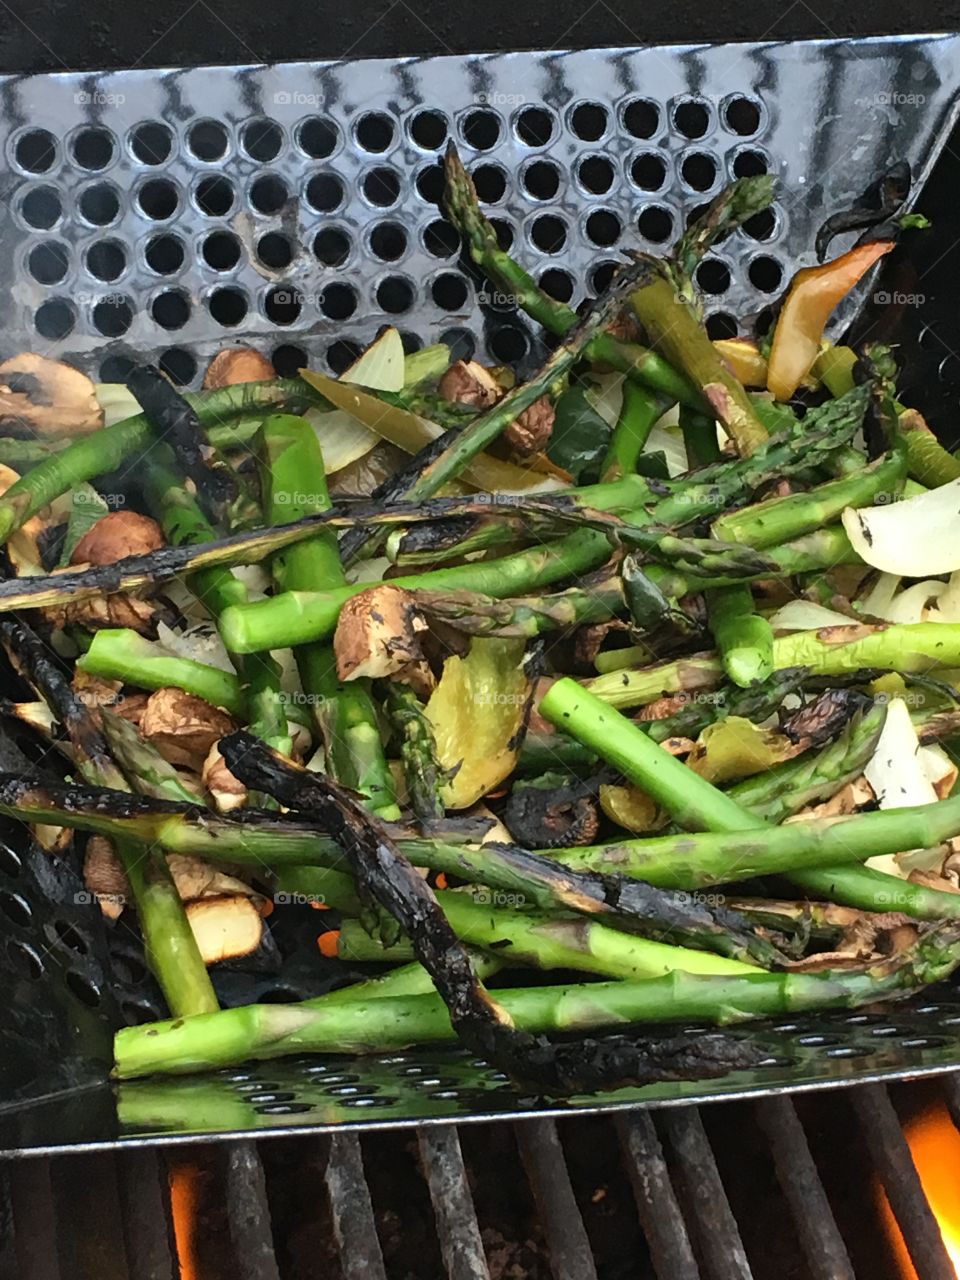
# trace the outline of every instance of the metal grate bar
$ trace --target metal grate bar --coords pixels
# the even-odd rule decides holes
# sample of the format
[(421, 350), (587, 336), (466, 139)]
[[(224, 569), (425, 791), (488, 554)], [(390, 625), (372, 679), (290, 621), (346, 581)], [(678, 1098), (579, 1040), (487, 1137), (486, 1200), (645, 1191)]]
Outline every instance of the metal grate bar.
[(47, 1159), (22, 1160), (14, 1165), (9, 1180), (10, 1200), (13, 1217), (15, 1248), (19, 1280), (62, 1280), (57, 1252), (56, 1220), (51, 1179), (51, 1161)]
[(176, 1280), (176, 1271), (172, 1247), (171, 1230), (167, 1209), (168, 1197), (164, 1184), (165, 1180), (157, 1153), (146, 1147), (120, 1153), (118, 1168), (119, 1191), (126, 1250), (132, 1280)]
[(250, 1141), (231, 1145), (227, 1154), (225, 1195), (231, 1240), (236, 1258), (238, 1280), (279, 1280), (271, 1229), (271, 1216), (267, 1198), (264, 1172), (255, 1144)]
[(596, 1280), (597, 1274), (589, 1241), (572, 1186), (556, 1124), (552, 1119), (532, 1119), (515, 1124), (515, 1132), (521, 1157), (539, 1212), (550, 1256), (551, 1267), (555, 1280)]
[(351, 1133), (332, 1135), (325, 1173), (325, 1178), (344, 1280), (387, 1280), (370, 1194), (364, 1172), (362, 1153), (359, 1138)]
[(633, 1113), (616, 1115), (615, 1124), (621, 1145), (627, 1159), (627, 1166), (640, 1219), (657, 1275), (661, 1280), (700, 1280), (700, 1273), (652, 1119), (646, 1110)]
[(662, 1126), (668, 1137), (680, 1172), (689, 1216), (695, 1223), (703, 1259), (713, 1280), (752, 1280), (752, 1273), (732, 1211), (698, 1110), (692, 1107), (680, 1109), (666, 1108), (662, 1117)]
[(863, 1136), (914, 1265), (921, 1280), (956, 1280), (956, 1273), (945, 1247), (935, 1218), (927, 1201), (898, 1117), (886, 1089), (877, 1083), (854, 1089), (850, 1096), (861, 1126)]
[(757, 1102), (757, 1117), (771, 1148), (781, 1186), (790, 1206), (802, 1248), (814, 1280), (855, 1280), (854, 1272), (801, 1124), (792, 1101), (787, 1098), (773, 1096)]
[(472, 1196), (469, 1186), (457, 1131), (454, 1126), (436, 1126), (418, 1131), (418, 1143), (434, 1209), (440, 1246), (449, 1280), (490, 1280), (489, 1273)]

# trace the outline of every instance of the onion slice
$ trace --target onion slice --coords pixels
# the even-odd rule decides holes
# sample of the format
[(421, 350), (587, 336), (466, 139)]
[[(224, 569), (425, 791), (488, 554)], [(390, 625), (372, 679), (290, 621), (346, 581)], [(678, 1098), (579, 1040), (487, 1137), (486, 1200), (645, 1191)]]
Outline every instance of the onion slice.
[(848, 507), (842, 514), (843, 525), (857, 554), (868, 564), (887, 573), (913, 578), (933, 577), (960, 569), (960, 478), (909, 499), (890, 504), (857, 509)]

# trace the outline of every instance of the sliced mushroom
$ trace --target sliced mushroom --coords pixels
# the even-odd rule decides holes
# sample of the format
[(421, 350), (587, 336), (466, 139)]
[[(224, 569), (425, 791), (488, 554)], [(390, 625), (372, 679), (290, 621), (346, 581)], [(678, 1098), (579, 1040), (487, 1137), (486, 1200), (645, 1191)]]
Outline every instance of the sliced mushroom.
[(159, 524), (151, 518), (131, 510), (121, 510), (108, 513), (95, 522), (77, 543), (70, 557), (70, 565), (89, 564), (96, 567), (111, 564), (126, 557), (144, 555), (162, 548), (165, 544), (165, 538)]
[(3, 434), (55, 437), (87, 435), (103, 426), (103, 412), (96, 396), (93, 382), (81, 372), (59, 361), (27, 352), (0, 363), (0, 424)]
[(180, 897), (187, 903), (203, 898), (218, 898), (238, 896), (248, 897), (259, 910), (265, 902), (264, 897), (241, 879), (205, 862), (201, 859), (190, 855), (170, 854), (167, 859), (171, 875)]
[(152, 693), (147, 701), (139, 726), (142, 736), (152, 743), (168, 762), (200, 772), (211, 747), (222, 737), (231, 732), (236, 726), (228, 714), (200, 698), (174, 687), (166, 687)]
[(505, 430), (504, 438), (517, 453), (525, 456), (535, 454), (543, 449), (551, 437), (555, 420), (555, 408), (550, 398), (545, 396), (540, 398), (521, 412), (518, 416)]
[(203, 786), (212, 799), (218, 812), (227, 813), (242, 807), (246, 804), (248, 795), (247, 788), (229, 770), (219, 750), (218, 745), (213, 744), (203, 764), (202, 777)]
[(210, 965), (226, 960), (248, 955), (257, 949), (263, 936), (263, 920), (256, 907), (249, 897), (238, 895), (219, 897), (203, 897), (188, 903), (185, 909), (187, 918), (205, 964)]
[(435, 682), (421, 646), (420, 635), (428, 628), (412, 594), (389, 583), (367, 589), (351, 598), (342, 609), (334, 636), (334, 648), (339, 679), (346, 681), (363, 677), (381, 678), (389, 677), (411, 685), (420, 696), (429, 696)]
[(440, 396), (448, 400), (481, 408), (490, 407), (501, 398), (503, 391), (489, 369), (475, 361), (458, 360), (447, 370), (439, 381), (437, 389)]
[(43, 610), (44, 615), (55, 628), (63, 628), (72, 624), (80, 625), (87, 630), (94, 631), (107, 628), (128, 628), (144, 635), (153, 635), (157, 617), (157, 604), (128, 593), (113, 593), (102, 597), (91, 597), (60, 606), (52, 606)]
[(242, 347), (226, 348), (218, 353), (207, 368), (203, 383), (204, 389), (217, 389), (239, 384), (272, 379), (276, 376), (273, 366), (267, 358), (252, 348)]
[(88, 891), (96, 897), (103, 915), (112, 920), (117, 919), (132, 896), (127, 877), (110, 840), (103, 836), (93, 835), (87, 840), (83, 871), (84, 882)]

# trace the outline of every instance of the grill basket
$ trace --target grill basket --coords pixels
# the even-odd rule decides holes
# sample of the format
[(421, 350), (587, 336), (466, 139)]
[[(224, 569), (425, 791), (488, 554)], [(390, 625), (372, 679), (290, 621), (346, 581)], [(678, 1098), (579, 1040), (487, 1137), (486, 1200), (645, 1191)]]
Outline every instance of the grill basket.
[[(858, 323), (904, 344), (906, 398), (945, 421), (955, 414), (960, 393), (956, 304), (948, 289), (956, 256), (956, 162), (949, 146), (960, 82), (960, 36), (483, 55), (467, 57), (7, 77), (0, 81), (0, 141), (5, 159), (0, 305), (5, 356), (28, 348), (68, 360), (102, 382), (121, 379), (134, 359), (156, 361), (183, 387), (196, 387), (212, 354), (241, 337), (289, 373), (306, 362), (339, 373), (386, 322), (397, 325), (410, 349), (443, 339), (460, 354), (533, 367), (543, 356), (537, 337), (509, 302), (469, 272), (437, 203), (443, 185), (438, 157), (449, 136), (458, 142), (501, 238), (551, 293), (575, 305), (603, 287), (623, 246), (663, 249), (692, 214), (733, 177), (769, 171), (781, 179), (777, 204), (718, 249), (701, 275), (711, 330), (718, 337), (760, 315), (795, 268), (812, 263), (815, 229), (896, 160), (909, 159), (934, 228), (922, 242), (913, 276), (881, 283)], [(543, 1105), (464, 1053), (451, 1050), (260, 1064), (195, 1080), (126, 1085), (116, 1095), (105, 1082), (114, 1027), (160, 1014), (159, 998), (131, 935), (104, 931), (97, 908), (70, 867), (52, 861), (10, 823), (0, 842), (0, 977), (7, 995), (0, 1031), (0, 1154), (289, 1129), (407, 1125), (687, 1102), (947, 1070), (960, 1064), (960, 993), (943, 986), (888, 1011), (802, 1017), (734, 1031), (766, 1049), (761, 1067), (707, 1082), (655, 1086)], [(310, 912), (287, 907), (275, 975), (225, 970), (216, 978), (223, 1001), (304, 998), (331, 981), (312, 943)], [(28, 767), (13, 743), (5, 743), (0, 766)]]

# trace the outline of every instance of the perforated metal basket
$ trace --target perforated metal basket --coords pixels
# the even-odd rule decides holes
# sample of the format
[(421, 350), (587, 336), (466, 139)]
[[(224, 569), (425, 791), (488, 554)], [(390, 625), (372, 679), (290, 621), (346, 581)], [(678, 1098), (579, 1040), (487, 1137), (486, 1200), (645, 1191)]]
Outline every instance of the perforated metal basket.
[[(946, 36), (867, 41), (637, 49), (5, 78), (0, 84), (0, 132), (5, 159), (0, 304), (3, 355), (29, 348), (57, 354), (105, 381), (120, 378), (134, 359), (154, 359), (184, 386), (196, 386), (211, 355), (240, 336), (288, 372), (305, 362), (339, 372), (386, 321), (400, 327), (410, 348), (444, 338), (462, 352), (523, 364), (537, 360), (536, 336), (510, 306), (462, 267), (456, 237), (440, 211), (440, 150), (454, 136), (502, 237), (550, 293), (574, 305), (602, 286), (622, 245), (659, 248), (731, 177), (770, 170), (782, 179), (777, 204), (712, 255), (699, 274), (714, 334), (728, 333), (763, 309), (795, 267), (811, 262), (815, 228), (896, 160), (909, 159), (922, 188), (953, 128), (960, 75), (960, 37)], [(177, 1135), (475, 1119), (528, 1112), (666, 1103), (941, 1070), (960, 1064), (960, 996), (938, 989), (894, 1010), (802, 1018), (740, 1030), (769, 1050), (763, 1067), (716, 1081), (633, 1090), (544, 1106), (456, 1051), (413, 1052), (378, 1058), (284, 1061), (192, 1081), (124, 1086), (118, 1101), (105, 1081), (114, 1026), (157, 1014), (156, 995), (130, 937), (105, 930), (74, 873), (28, 845), (13, 826), (0, 846), (0, 977), (7, 997), (0, 1025), (0, 1154)], [(913, 387), (925, 408), (956, 410), (960, 377), (952, 270), (957, 223), (954, 171), (937, 170), (928, 194), (939, 213), (912, 290), (877, 291), (868, 322), (902, 334)], [(224, 973), (217, 979), (225, 999), (294, 999), (321, 990), (328, 976), (293, 928), (272, 977)]]

